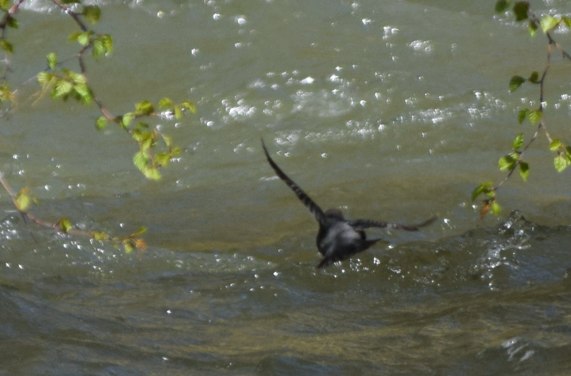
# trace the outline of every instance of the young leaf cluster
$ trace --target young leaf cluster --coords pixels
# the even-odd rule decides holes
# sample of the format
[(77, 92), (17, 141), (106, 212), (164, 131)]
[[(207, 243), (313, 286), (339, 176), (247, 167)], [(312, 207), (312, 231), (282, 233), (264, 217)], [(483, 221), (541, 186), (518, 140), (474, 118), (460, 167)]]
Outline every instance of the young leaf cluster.
[[(512, 143), (512, 152), (500, 158), (498, 162), (498, 167), (500, 171), (509, 170), (508, 177), (517, 169), (522, 179), (526, 181), (529, 175), (530, 168), (528, 163), (522, 160), (524, 139), (523, 133), (517, 134)], [(480, 210), (480, 216), (483, 217), (489, 212), (491, 212), (497, 216), (501, 213), (501, 207), (496, 199), (496, 191), (499, 186), (494, 186), (493, 182), (485, 182), (476, 187), (472, 193), (472, 201), (476, 200), (481, 194), (486, 196), (489, 198), (483, 200)]]
[(522, 1), (500, 0), (496, 2), (495, 9), (497, 13), (501, 13), (509, 9), (513, 5), (512, 10), (514, 14), (516, 21), (520, 22), (524, 21), (528, 21), (528, 30), (530, 35), (534, 36), (537, 30), (541, 27), (543, 33), (546, 33), (561, 25), (571, 28), (571, 18), (565, 16), (559, 17), (554, 17), (550, 15), (544, 16), (540, 19), (531, 13), (529, 1)]
[[(132, 138), (136, 141), (139, 147), (139, 151), (133, 156), (133, 163), (146, 178), (153, 180), (159, 180), (161, 176), (159, 168), (168, 165), (171, 159), (180, 154), (180, 148), (172, 144), (172, 138), (160, 132), (156, 127), (153, 130), (148, 123), (138, 121), (135, 125), (133, 121), (145, 117), (161, 116), (155, 110), (155, 106), (150, 102), (145, 100), (135, 104), (135, 110), (109, 120), (104, 115), (96, 119), (96, 128), (100, 130), (104, 129), (110, 121), (116, 122), (124, 129), (131, 134)], [(170, 114), (174, 114), (175, 119), (181, 119), (185, 112), (196, 112), (195, 106), (190, 101), (186, 100), (179, 104), (175, 104), (168, 98), (164, 98), (159, 101), (158, 108)], [(163, 147), (160, 151), (153, 151), (159, 144), (160, 141)]]
[(77, 41), (81, 46), (89, 48), (90, 46), (92, 49), (92, 56), (97, 57), (110, 54), (113, 52), (113, 40), (111, 35), (107, 34), (96, 34), (91, 30), (86, 31), (78, 31), (71, 34), (68, 38), (69, 41)]
[[(61, 69), (61, 72), (41, 72), (37, 74), (37, 80), (41, 87), (43, 92), (50, 90), (52, 99), (56, 99), (60, 98), (65, 101), (70, 97), (79, 101), (85, 104), (90, 104), (93, 99), (93, 95), (92, 91), (87, 84), (87, 79), (85, 74), (75, 72), (68, 69)], [(48, 64), (51, 66), (57, 64), (57, 55), (53, 53), (47, 56)]]
[(480, 213), (481, 217), (485, 216), (491, 210), (493, 214), (497, 216), (501, 213), (501, 206), (497, 203), (495, 189), (492, 182), (485, 182), (476, 187), (473, 191), (471, 196), (473, 201), (477, 198), (483, 194), (489, 198), (483, 200), (483, 203), (480, 209)]
[(518, 133), (512, 143), (512, 152), (500, 158), (498, 162), (498, 167), (501, 171), (505, 170), (512, 171), (518, 167), (521, 178), (525, 181), (527, 180), (529, 173), (529, 164), (521, 159), (523, 152), (522, 148), (524, 139), (523, 133)]
[(571, 165), (571, 146), (564, 145), (559, 139), (553, 139), (549, 145), (549, 149), (557, 154), (554, 159), (554, 166), (557, 171), (561, 172)]

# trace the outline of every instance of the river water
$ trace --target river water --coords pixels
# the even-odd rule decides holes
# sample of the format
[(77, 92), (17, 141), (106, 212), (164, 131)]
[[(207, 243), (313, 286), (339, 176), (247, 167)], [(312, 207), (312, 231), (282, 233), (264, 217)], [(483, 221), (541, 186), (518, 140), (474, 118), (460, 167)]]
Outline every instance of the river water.
[[(176, 101), (188, 98), (197, 105), (197, 113), (178, 122), (154, 119), (183, 151), (157, 182), (146, 181), (131, 163), (136, 148), (123, 132), (110, 124), (102, 133), (95, 130), (96, 107), (32, 97), (39, 90), (31, 83), (20, 85), (12, 117), (1, 120), (0, 156), (5, 177), (16, 189), (27, 184), (41, 202), (31, 212), (48, 221), (68, 216), (77, 227), (124, 235), (146, 225), (148, 250), (127, 254), (113, 246), (55, 233), (24, 222), (2, 192), (0, 234), (0, 375), (569, 375), (571, 371), (571, 223), (568, 172), (555, 173), (545, 137), (541, 134), (526, 156), (532, 171), (526, 184), (517, 175), (497, 192), (503, 211), (499, 217), (479, 219), (478, 202), (472, 203), (470, 193), (480, 182), (503, 179), (496, 165), (519, 131), (529, 140), (534, 128), (516, 123), (519, 108), (537, 106), (538, 88), (528, 84), (512, 94), (508, 89), (509, 77), (544, 69), (546, 45), (543, 35), (530, 38), (524, 25), (516, 24), (510, 15), (494, 16), (494, 2), (441, 0), (379, 1), (232, 0), (189, 1), (101, 1), (103, 18), (96, 30), (114, 35), (115, 51), (110, 57), (87, 62), (92, 88), (114, 114), (131, 111), (135, 102), (169, 97)], [(436, 214), (439, 221), (417, 233), (369, 229), (368, 235), (385, 239), (365, 253), (321, 271), (314, 269), (320, 258), (315, 246), (316, 222), (282, 181), (276, 178), (260, 149), (262, 136), (276, 162), (323, 208), (340, 208), (347, 216), (414, 224)], [(17, 15), (21, 27), (8, 35), (16, 47), (9, 80), (22, 83), (44, 68), (44, 55), (54, 50), (64, 59), (78, 49), (66, 40), (75, 24), (46, 1), (31, 2)], [(570, 140), (569, 63), (555, 55), (546, 87), (546, 122), (553, 137)], [(531, 1), (539, 14), (570, 15), (569, 1)], [(568, 33), (559, 29), (554, 36), (565, 46), (571, 46)]]

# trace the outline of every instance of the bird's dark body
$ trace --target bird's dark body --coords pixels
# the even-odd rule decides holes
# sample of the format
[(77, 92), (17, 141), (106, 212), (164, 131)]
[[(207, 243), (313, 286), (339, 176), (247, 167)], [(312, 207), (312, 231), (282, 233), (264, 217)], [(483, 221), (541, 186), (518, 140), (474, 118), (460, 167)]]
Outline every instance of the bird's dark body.
[(394, 224), (372, 220), (363, 219), (347, 221), (339, 209), (330, 209), (324, 212), (303, 190), (280, 169), (270, 156), (262, 139), (262, 144), (267, 160), (278, 176), (282, 180), (288, 185), (302, 202), (310, 211), (315, 217), (319, 225), (319, 229), (316, 240), (318, 250), (323, 256), (322, 261), (318, 264), (317, 268), (323, 268), (328, 266), (335, 262), (344, 260), (356, 254), (366, 250), (381, 239), (368, 240), (366, 236), (365, 229), (373, 227), (398, 229), (410, 231), (416, 231), (421, 227), (425, 226), (433, 222), (436, 218), (434, 217), (420, 224), (414, 225), (406, 225)]
[(336, 212), (334, 208), (325, 212), (326, 219), (325, 223), (319, 223), (319, 229), (316, 240), (318, 249), (324, 257), (322, 261), (318, 264), (318, 268), (326, 267), (335, 262), (346, 259), (357, 253), (364, 251), (381, 239), (367, 240), (364, 230), (355, 230), (348, 221), (345, 220), (340, 212)]

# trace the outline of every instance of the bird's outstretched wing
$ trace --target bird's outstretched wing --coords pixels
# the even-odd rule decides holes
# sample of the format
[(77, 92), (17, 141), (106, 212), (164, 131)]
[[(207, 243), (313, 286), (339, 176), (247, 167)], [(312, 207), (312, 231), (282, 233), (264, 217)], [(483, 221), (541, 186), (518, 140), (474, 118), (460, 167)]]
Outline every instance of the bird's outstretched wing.
[(417, 224), (409, 225), (397, 224), (365, 219), (359, 219), (348, 222), (350, 226), (354, 228), (357, 231), (362, 230), (373, 227), (382, 228), (386, 228), (399, 230), (414, 231), (418, 231), (422, 227), (432, 224), (438, 217), (435, 216), (421, 223)]
[(293, 191), (297, 196), (302, 203), (306, 206), (315, 217), (317, 221), (321, 224), (326, 224), (326, 217), (323, 211), (299, 186), (284, 173), (272, 159), (269, 154), (265, 145), (265, 144), (262, 138), (262, 145), (266, 156), (269, 163), (276, 173), (278, 177), (286, 183)]

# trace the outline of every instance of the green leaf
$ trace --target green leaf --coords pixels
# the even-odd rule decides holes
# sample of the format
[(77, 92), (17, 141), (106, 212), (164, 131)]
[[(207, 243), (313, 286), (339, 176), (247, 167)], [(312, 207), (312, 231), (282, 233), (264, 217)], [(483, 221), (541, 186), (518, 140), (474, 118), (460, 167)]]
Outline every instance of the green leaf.
[(509, 84), (510, 92), (512, 92), (519, 88), (522, 84), (526, 81), (525, 78), (516, 75), (511, 78)]
[(13, 54), (13, 45), (8, 41), (9, 40), (4, 39), (0, 40), (0, 49), (1, 49), (7, 53), (9, 54)]
[(93, 42), (93, 49), (92, 54), (94, 57), (98, 57), (105, 54), (106, 53), (106, 49), (101, 39), (95, 39)]
[(79, 34), (77, 38), (78, 43), (84, 46), (88, 45), (90, 41), (90, 38), (93, 33), (92, 31), (87, 31)]
[(521, 124), (522, 124), (525, 119), (528, 115), (529, 114), (529, 110), (525, 108), (518, 112), (518, 123)]
[(520, 1), (514, 4), (513, 10), (515, 14), (516, 18), (516, 21), (522, 21), (527, 19), (528, 17), (529, 4), (525, 1)]
[(84, 75), (80, 73), (77, 73), (69, 69), (62, 69), (62, 71), (66, 77), (67, 76), (73, 83), (78, 83), (82, 84), (86, 83), (86, 79)]
[[(77, 91), (73, 90), (69, 95), (70, 96), (74, 99), (78, 101), (83, 101), (83, 99)], [(68, 98), (65, 96), (63, 97), (64, 101)]]
[(113, 51), (113, 40), (111, 35), (107, 34), (105, 34), (100, 38), (105, 48), (105, 54), (111, 54)]
[(519, 171), (521, 178), (525, 181), (526, 181), (529, 175), (529, 170), (530, 172), (529, 165), (529, 164), (525, 162), (521, 162), (520, 160), (519, 165)]
[(135, 118), (136, 115), (134, 113), (130, 112), (123, 115), (122, 120), (122, 124), (123, 122), (124, 126), (129, 126), (133, 118)]
[(149, 131), (142, 131), (138, 129), (134, 129), (132, 133), (132, 138), (138, 142), (140, 144), (145, 142), (153, 137), (153, 133)]
[(154, 136), (146, 139), (141, 142), (140, 143), (140, 149), (141, 151), (145, 151), (149, 150), (153, 145), (154, 147)]
[(173, 102), (168, 98), (164, 97), (166, 98), (162, 98), (159, 102), (159, 108), (163, 109), (167, 108), (171, 108), (173, 106)]
[(155, 160), (158, 165), (162, 166), (166, 166), (169, 164), (171, 156), (171, 154), (166, 152), (160, 152), (155, 155)]
[(68, 219), (64, 217), (57, 222), (57, 224), (63, 232), (68, 233), (72, 226), (72, 224), (69, 219)]
[(553, 139), (550, 144), (549, 147), (550, 150), (552, 151), (556, 151), (562, 147), (563, 146), (562, 142), (558, 139)]
[(557, 172), (561, 172), (565, 170), (568, 166), (568, 160), (561, 154), (558, 155), (558, 156), (554, 158), (554, 166)]
[(13, 17), (9, 15), (8, 16), (6, 22), (7, 26), (11, 28), (17, 29), (19, 28), (19, 24), (17, 20)]
[(536, 21), (530, 19), (528, 29), (528, 31), (531, 37), (535, 36), (536, 32), (537, 32), (538, 28), (537, 22), (534, 22)]
[(142, 172), (145, 176), (147, 179), (154, 180), (160, 180), (161, 178), (160, 171), (159, 173), (158, 168), (154, 167), (147, 167), (142, 170)]
[(91, 232), (91, 234), (92, 238), (96, 241), (100, 241), (107, 240), (109, 237), (107, 233), (103, 232), (93, 231), (95, 232)]
[(494, 200), (493, 201), (490, 205), (490, 208), (492, 212), (496, 217), (500, 215), (502, 210), (501, 206)]
[(567, 17), (566, 18), (565, 16), (561, 18), (562, 24), (568, 28), (571, 29), (571, 18)]
[(83, 9), (83, 15), (87, 21), (88, 21), (92, 24), (95, 24), (99, 22), (101, 14), (100, 8), (96, 6), (84, 6)]
[(93, 99), (91, 90), (90, 89), (87, 85), (83, 84), (79, 84), (75, 86), (75, 91), (80, 95), (81, 99), (84, 104), (88, 104), (91, 103), (92, 99)]
[(541, 120), (542, 116), (542, 111), (538, 110), (534, 110), (534, 111), (529, 112), (528, 116), (530, 121), (532, 125), (534, 125)]
[(136, 167), (142, 172), (147, 167), (147, 163), (148, 163), (150, 159), (147, 153), (140, 151), (136, 153), (135, 153), (133, 158), (133, 162)]
[(182, 113), (182, 109), (180, 105), (175, 105), (174, 108), (175, 119), (181, 119), (183, 115)]
[(172, 138), (169, 136), (162, 134), (160, 134), (160, 135), (165, 143), (166, 146), (170, 148), (172, 144)]
[(47, 62), (50, 69), (54, 70), (58, 62), (58, 58), (56, 53), (52, 52), (46, 55)]
[(565, 146), (565, 154), (567, 159), (570, 164), (571, 164), (571, 146), (567, 146), (566, 148)]
[(517, 161), (517, 157), (514, 157), (514, 156), (513, 152), (512, 154), (501, 157), (498, 162), (498, 168), (501, 170), (506, 170), (506, 169), (510, 170), (514, 168)]
[(488, 194), (490, 191), (493, 184), (493, 182), (488, 182), (480, 184), (478, 187), (476, 187), (472, 193), (472, 201), (473, 201), (479, 196), (482, 194)]
[(101, 116), (96, 119), (96, 128), (97, 130), (101, 130), (105, 128), (108, 123), (108, 119), (106, 118), (107, 117)]
[(128, 254), (132, 253), (135, 248), (135, 247), (131, 240), (126, 240), (122, 242), (124, 249), (124, 250), (126, 254)]
[(131, 233), (130, 237), (137, 237), (147, 232), (147, 227), (143, 226), (136, 231), (132, 234)]
[(52, 93), (52, 97), (55, 98), (63, 97), (71, 93), (73, 89), (73, 85), (71, 83), (64, 80), (60, 80), (55, 83), (54, 92)]
[(26, 212), (26, 211), (29, 207), (32, 201), (32, 199), (29, 188), (27, 187), (23, 187), (18, 193), (14, 199), (14, 202), (17, 209), (18, 210), (22, 212)]
[(85, 85), (87, 82), (85, 75), (78, 73), (72, 72), (74, 71), (69, 71), (69, 76), (75, 84), (81, 85)]
[(520, 149), (523, 144), (523, 133), (520, 133), (516, 135), (516, 137), (513, 142), (512, 145), (513, 150), (516, 151)]
[(83, 32), (77, 31), (75, 32), (74, 32), (68, 36), (68, 40), (69, 42), (76, 41), (82, 33)]
[(154, 111), (154, 107), (152, 103), (146, 100), (145, 100), (135, 104), (136, 113), (139, 115), (149, 115), (153, 113)]
[(183, 108), (193, 113), (197, 112), (196, 111), (196, 108), (194, 104), (191, 102), (187, 100), (186, 100), (182, 102), (181, 105)]
[(542, 17), (540, 22), (541, 26), (543, 32), (546, 33), (558, 25), (561, 21), (557, 19), (550, 15), (545, 15), (547, 16)]
[(533, 83), (538, 83), (539, 75), (537, 71), (534, 71), (530, 76), (527, 80)]
[(38, 83), (42, 85), (43, 86), (50, 84), (51, 80), (53, 79), (55, 75), (52, 73), (45, 72), (41, 72), (39, 73), (38, 73), (36, 78), (37, 78)]
[(505, 0), (498, 0), (496, 3), (495, 8), (495, 12), (498, 13), (504, 12), (509, 6), (509, 2)]

